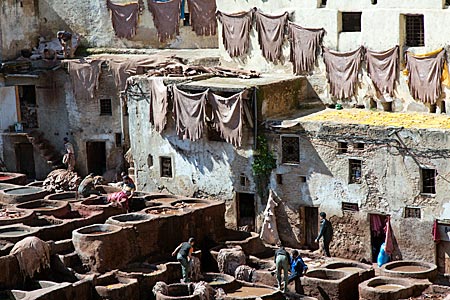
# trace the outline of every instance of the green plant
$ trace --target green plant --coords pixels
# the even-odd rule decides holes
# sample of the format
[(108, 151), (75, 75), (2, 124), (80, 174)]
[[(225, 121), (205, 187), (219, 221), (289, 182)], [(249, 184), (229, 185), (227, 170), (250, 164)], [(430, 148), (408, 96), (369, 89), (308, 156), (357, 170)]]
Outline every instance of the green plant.
[(276, 160), (273, 153), (269, 148), (267, 140), (264, 136), (257, 136), (257, 150), (253, 161), (252, 168), (257, 186), (258, 192), (262, 200), (266, 198), (268, 183), (269, 185), (270, 176), (273, 169), (276, 168)]

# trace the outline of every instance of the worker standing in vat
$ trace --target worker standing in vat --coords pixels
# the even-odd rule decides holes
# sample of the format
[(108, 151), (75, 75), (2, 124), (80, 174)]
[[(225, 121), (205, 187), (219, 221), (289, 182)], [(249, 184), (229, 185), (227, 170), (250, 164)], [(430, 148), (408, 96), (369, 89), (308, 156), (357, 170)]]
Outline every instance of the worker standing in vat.
[(320, 231), (318, 236), (315, 241), (315, 242), (319, 242), (320, 238), (324, 237), (323, 238), (323, 251), (327, 257), (331, 257), (329, 250), (329, 246), (332, 239), (333, 234), (333, 230), (332, 225), (330, 221), (326, 219), (326, 212), (322, 212), (319, 214), (321, 222)]
[(283, 271), (284, 287), (284, 292), (287, 292), (288, 278), (288, 273), (291, 261), (290, 255), (289, 254), (281, 244), (282, 243), (278, 243), (279, 249), (275, 251), (274, 262), (275, 260), (278, 289), (280, 289), (280, 291), (282, 286), (281, 281), (281, 271)]
[(72, 35), (70, 32), (64, 31), (58, 31), (57, 33), (57, 37), (59, 41), (61, 44), (64, 55), (64, 58), (72, 58), (74, 54), (73, 52), (72, 39)]
[(190, 262), (194, 248), (193, 247), (195, 243), (195, 240), (192, 236), (191, 238), (189, 238), (188, 242), (184, 242), (182, 243), (173, 251), (172, 256), (177, 256), (177, 260), (180, 262), (181, 266), (183, 279), (182, 278), (182, 283), (186, 283), (190, 282), (189, 276), (190, 266)]
[(301, 285), (300, 278), (306, 272), (308, 268), (299, 254), (300, 253), (296, 250), (295, 249), (292, 253), (291, 268), (291, 273), (289, 276), (288, 282), (291, 283), (289, 282), (295, 281), (295, 289), (296, 293), (303, 294), (303, 290)]
[(75, 153), (73, 145), (70, 143), (68, 138), (66, 137), (63, 138), (66, 153), (63, 158), (63, 163), (67, 165), (67, 170), (69, 171), (73, 171), (75, 166)]

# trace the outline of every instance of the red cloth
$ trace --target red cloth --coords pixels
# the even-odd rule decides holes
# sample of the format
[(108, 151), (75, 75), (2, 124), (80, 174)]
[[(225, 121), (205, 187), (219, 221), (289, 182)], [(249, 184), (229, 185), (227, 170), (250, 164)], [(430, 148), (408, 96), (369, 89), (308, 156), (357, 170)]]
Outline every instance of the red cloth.
[(439, 226), (438, 222), (436, 219), (433, 224), (432, 233), (434, 242), (436, 242), (436, 243), (440, 241), (440, 235), (438, 226)]
[(108, 202), (117, 202), (124, 206), (128, 211), (128, 198), (127, 194), (123, 191), (119, 191), (111, 194), (108, 194), (107, 199)]
[(386, 219), (386, 225), (384, 229), (386, 235), (385, 244), (385, 252), (389, 255), (391, 255), (393, 253), (394, 249), (393, 238), (392, 234), (392, 230), (390, 222), (390, 218), (389, 215)]

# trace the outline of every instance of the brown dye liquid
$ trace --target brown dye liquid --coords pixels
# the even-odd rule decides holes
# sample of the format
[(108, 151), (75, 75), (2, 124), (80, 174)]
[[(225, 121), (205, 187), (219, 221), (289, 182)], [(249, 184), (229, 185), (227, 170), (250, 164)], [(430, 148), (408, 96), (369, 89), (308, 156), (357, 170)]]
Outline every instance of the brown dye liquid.
[(275, 291), (274, 290), (266, 288), (252, 287), (242, 287), (237, 290), (231, 293), (226, 294), (229, 297), (236, 297), (236, 298), (253, 296), (257, 297), (266, 295), (271, 294)]
[(394, 284), (382, 284), (384, 285), (375, 286), (376, 289), (385, 290), (397, 290), (405, 287), (400, 285)]
[(408, 272), (406, 273), (415, 272), (422, 272), (426, 270), (427, 270), (427, 268), (422, 266), (400, 266), (395, 268), (391, 269), (391, 271), (402, 272)]
[(363, 270), (362, 268), (354, 267), (343, 267), (335, 269), (339, 271), (350, 272), (359, 272)]

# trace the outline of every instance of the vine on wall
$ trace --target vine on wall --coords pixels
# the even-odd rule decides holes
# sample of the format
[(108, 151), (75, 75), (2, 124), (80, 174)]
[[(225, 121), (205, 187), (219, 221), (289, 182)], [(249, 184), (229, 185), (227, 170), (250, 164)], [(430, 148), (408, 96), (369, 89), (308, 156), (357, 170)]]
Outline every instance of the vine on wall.
[(268, 188), (270, 180), (270, 176), (273, 169), (276, 168), (276, 160), (273, 153), (269, 148), (267, 140), (265, 136), (257, 136), (257, 150), (254, 156), (252, 167), (253, 173), (255, 177), (255, 181), (257, 186), (257, 190), (260, 197), (264, 203), (268, 196)]

